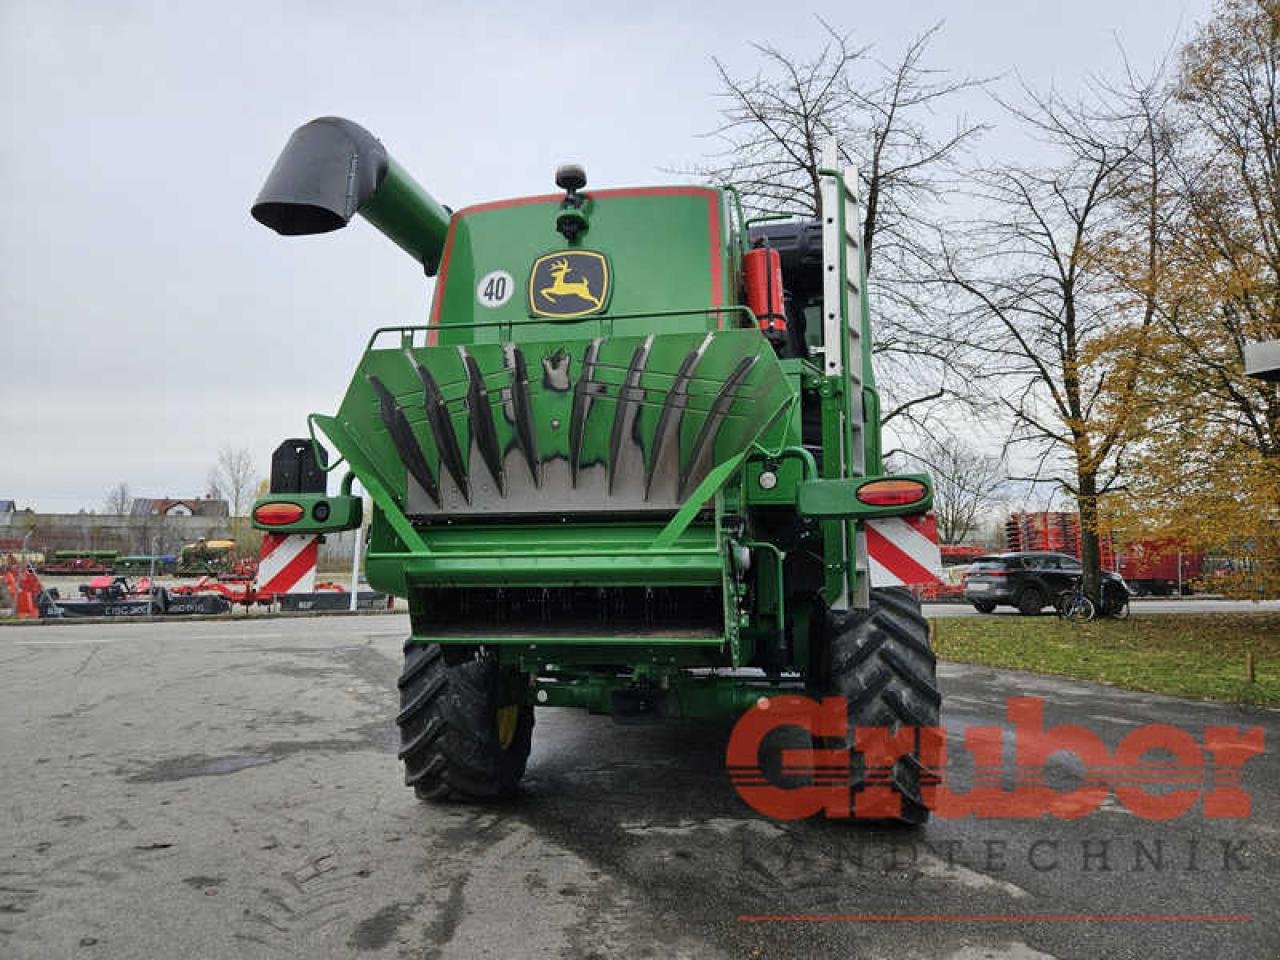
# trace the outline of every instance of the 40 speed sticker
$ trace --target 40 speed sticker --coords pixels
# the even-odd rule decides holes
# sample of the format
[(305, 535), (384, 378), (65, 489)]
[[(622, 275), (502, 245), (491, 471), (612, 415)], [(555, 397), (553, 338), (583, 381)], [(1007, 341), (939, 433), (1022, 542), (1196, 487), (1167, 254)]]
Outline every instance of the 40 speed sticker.
[(476, 289), (476, 299), (480, 305), (491, 308), (499, 307), (508, 302), (514, 291), (514, 282), (512, 277), (507, 271), (497, 270), (488, 273), (480, 279)]

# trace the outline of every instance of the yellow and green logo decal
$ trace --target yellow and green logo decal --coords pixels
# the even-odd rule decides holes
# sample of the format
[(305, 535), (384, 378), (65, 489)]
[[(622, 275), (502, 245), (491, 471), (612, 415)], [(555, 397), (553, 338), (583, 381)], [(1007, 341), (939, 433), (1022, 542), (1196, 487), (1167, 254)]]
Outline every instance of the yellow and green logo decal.
[(607, 303), (610, 285), (610, 272), (606, 258), (602, 253), (584, 250), (563, 250), (541, 256), (534, 262), (530, 274), (528, 291), (530, 312), (534, 315), (558, 318), (574, 318), (588, 315), (602, 311)]

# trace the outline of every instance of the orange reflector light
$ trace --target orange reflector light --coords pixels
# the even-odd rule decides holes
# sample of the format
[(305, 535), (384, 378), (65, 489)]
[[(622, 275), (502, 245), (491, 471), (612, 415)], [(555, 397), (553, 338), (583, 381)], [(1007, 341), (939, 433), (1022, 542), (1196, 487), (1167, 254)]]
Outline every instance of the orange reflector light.
[(283, 502), (263, 504), (254, 511), (254, 521), (266, 525), (287, 525), (302, 519), (304, 512), (303, 507), (295, 503)]
[(910, 480), (888, 479), (867, 483), (859, 488), (856, 495), (859, 501), (870, 506), (892, 506), (907, 505), (921, 501), (927, 496), (927, 487), (918, 481)]

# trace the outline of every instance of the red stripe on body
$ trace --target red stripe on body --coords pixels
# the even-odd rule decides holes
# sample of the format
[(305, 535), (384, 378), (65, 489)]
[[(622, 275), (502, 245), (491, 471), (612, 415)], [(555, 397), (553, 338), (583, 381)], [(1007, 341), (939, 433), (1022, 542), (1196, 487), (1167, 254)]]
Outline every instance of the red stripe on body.
[[(619, 188), (585, 191), (580, 195), (588, 199), (611, 197), (642, 196), (678, 196), (706, 194), (719, 195), (713, 188), (693, 186), (669, 186), (667, 187), (647, 187)], [(557, 202), (563, 200), (565, 194), (547, 194), (514, 198), (481, 203), (465, 207), (455, 213), (453, 217), (462, 217), (478, 213), (542, 203)]]
[(429, 321), (429, 329), (427, 335), (427, 346), (435, 346), (438, 340), (439, 326), (439, 320), (442, 309), (446, 282), (456, 232), (457, 220), (455, 215), (450, 224), (447, 234), (437, 278)]
[[(723, 304), (723, 264), (721, 254), (721, 230), (720, 215), (721, 211), (720, 194), (715, 191), (708, 196), (708, 209), (711, 279), (711, 306), (718, 308)], [(717, 329), (723, 329), (724, 323), (723, 315), (717, 315)]]

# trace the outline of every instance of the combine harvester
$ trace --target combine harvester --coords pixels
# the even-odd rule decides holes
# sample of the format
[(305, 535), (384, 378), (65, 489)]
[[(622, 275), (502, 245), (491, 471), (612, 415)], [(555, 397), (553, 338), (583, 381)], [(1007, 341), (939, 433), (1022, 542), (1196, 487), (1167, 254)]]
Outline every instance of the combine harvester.
[[(275, 534), (316, 534), (359, 527), (363, 504), (350, 487), (357, 478), (374, 503), (365, 569), (371, 585), (408, 600), (411, 616), (397, 715), (406, 781), (422, 799), (494, 797), (514, 792), (529, 755), (536, 705), (579, 707), (626, 722), (663, 718), (728, 719), (768, 698), (788, 694), (846, 697), (852, 727), (936, 727), (940, 704), (927, 625), (906, 585), (935, 577), (938, 549), (923, 530), (932, 495), (928, 477), (884, 475), (855, 183), (828, 146), (821, 174), (823, 220), (749, 227), (733, 189), (693, 186), (590, 190), (579, 166), (557, 170), (555, 194), (498, 201), (449, 212), (424, 191), (366, 130), (346, 120), (323, 117), (296, 130), (266, 181), (251, 214), (280, 235), (318, 234), (339, 229), (359, 212), (437, 280), (429, 323), (374, 330), (338, 412), (308, 421), (326, 436), (347, 472), (341, 493), (299, 484), (277, 486), (253, 508), (256, 527)], [(877, 779), (900, 799), (899, 820), (925, 821), (919, 734), (892, 766), (878, 771), (853, 754), (853, 796)]]

